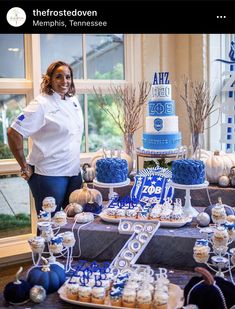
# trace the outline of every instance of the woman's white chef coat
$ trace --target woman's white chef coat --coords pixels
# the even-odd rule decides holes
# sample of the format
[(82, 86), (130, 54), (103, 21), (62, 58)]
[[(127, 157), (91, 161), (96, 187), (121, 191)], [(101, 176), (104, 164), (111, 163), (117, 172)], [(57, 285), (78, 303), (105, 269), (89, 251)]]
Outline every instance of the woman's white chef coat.
[(83, 130), (83, 114), (79, 103), (76, 97), (68, 97), (64, 100), (62, 100), (59, 94), (55, 93), (52, 95), (42, 94), (37, 97), (23, 110), (23, 114), (17, 117), (11, 126), (25, 138), (31, 137), (33, 143), (31, 152), (28, 159), (28, 163), (35, 166), (35, 173), (43, 175), (54, 176), (72, 176), (77, 175), (80, 171), (80, 148)]

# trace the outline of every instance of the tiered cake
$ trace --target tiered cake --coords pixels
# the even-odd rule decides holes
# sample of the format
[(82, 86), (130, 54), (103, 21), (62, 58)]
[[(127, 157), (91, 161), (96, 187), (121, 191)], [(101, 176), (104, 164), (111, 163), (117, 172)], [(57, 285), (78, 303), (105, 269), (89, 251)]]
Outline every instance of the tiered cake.
[(160, 72), (154, 74), (154, 78), (153, 83), (151, 90), (152, 99), (148, 102), (147, 111), (146, 123), (145, 127), (145, 131), (143, 135), (143, 146), (142, 150), (164, 151), (176, 149), (181, 146), (181, 134), (178, 128), (178, 116), (175, 115), (175, 101), (171, 99), (171, 86), (169, 82), (169, 72)]

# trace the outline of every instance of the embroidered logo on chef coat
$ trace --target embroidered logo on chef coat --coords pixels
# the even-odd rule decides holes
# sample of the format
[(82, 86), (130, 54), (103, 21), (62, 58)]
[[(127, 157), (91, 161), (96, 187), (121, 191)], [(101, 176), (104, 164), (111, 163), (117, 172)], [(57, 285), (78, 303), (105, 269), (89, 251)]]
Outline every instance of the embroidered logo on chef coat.
[(17, 117), (18, 120), (22, 121), (26, 118), (25, 117), (23, 114)]

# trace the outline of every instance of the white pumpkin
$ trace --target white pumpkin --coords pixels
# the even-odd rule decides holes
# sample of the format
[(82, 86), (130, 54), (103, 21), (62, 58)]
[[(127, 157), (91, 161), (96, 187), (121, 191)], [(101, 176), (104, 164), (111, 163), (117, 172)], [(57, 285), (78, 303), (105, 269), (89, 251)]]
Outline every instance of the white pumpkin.
[(85, 182), (92, 182), (95, 177), (95, 170), (94, 168), (89, 165), (91, 164), (85, 163), (82, 168), (83, 172), (82, 175)]
[(206, 174), (207, 180), (211, 183), (218, 183), (221, 176), (229, 176), (231, 167), (235, 165), (235, 155), (230, 153), (225, 153), (222, 151), (216, 151), (211, 155), (209, 152), (209, 157), (206, 159), (201, 158), (204, 162), (206, 166)]
[(73, 217), (77, 214), (83, 212), (83, 208), (82, 205), (81, 205), (77, 203), (69, 203), (64, 210), (66, 213), (68, 217)]
[[(133, 167), (133, 161), (131, 157), (126, 153), (123, 151), (121, 151), (121, 158), (127, 160), (128, 166), (128, 173), (130, 173), (132, 171)], [(95, 155), (92, 160), (91, 165), (95, 170), (96, 168), (96, 162), (97, 160), (102, 158), (104, 154), (102, 150), (99, 150)], [(107, 157), (111, 157), (111, 151), (105, 151), (107, 156)]]
[(69, 197), (69, 203), (77, 203), (83, 206), (87, 203), (90, 202), (96, 202), (100, 207), (102, 204), (103, 200), (102, 195), (98, 190), (94, 189), (89, 189), (87, 186), (87, 184), (84, 184), (82, 189), (78, 189), (72, 192)]

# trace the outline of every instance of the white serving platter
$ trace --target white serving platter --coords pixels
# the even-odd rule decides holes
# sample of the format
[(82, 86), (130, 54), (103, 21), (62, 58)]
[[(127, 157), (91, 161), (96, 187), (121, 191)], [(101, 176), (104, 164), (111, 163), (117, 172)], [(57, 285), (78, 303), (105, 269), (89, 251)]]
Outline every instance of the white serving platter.
[[(145, 221), (149, 222), (160, 222), (160, 227), (181, 227), (188, 223), (192, 221), (192, 217), (186, 217), (182, 219), (174, 221), (164, 221), (156, 219), (151, 219)], [(119, 223), (121, 218), (113, 218), (115, 217), (108, 216), (103, 212), (99, 214), (99, 215), (102, 220), (109, 223)], [(122, 219), (126, 219), (136, 221), (139, 219), (124, 218), (123, 216)], [(140, 221), (142, 220), (141, 218)]]
[[(125, 307), (113, 306), (110, 303), (109, 297), (106, 297), (105, 302), (104, 304), (98, 304), (85, 302), (81, 302), (77, 300), (72, 300), (67, 298), (66, 295), (65, 289), (65, 285), (63, 285), (58, 291), (60, 299), (61, 299), (66, 302), (69, 303), (80, 306), (83, 308), (86, 307), (100, 308), (109, 309), (113, 308), (116, 309), (122, 309)], [(169, 297), (168, 308), (166, 309), (174, 309), (181, 308), (183, 305), (183, 292), (181, 288), (177, 285), (173, 284), (169, 284)], [(128, 309), (127, 307), (124, 308)]]

